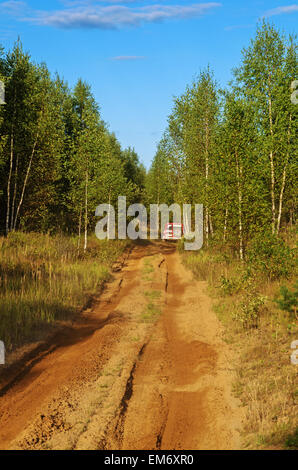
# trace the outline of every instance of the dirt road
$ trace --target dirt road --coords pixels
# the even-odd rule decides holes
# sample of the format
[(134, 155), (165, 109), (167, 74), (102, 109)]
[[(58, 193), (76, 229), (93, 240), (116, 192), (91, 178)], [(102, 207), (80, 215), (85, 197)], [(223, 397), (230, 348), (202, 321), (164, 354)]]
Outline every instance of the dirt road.
[(231, 350), (222, 340), (222, 329), (211, 307), (205, 284), (192, 280), (192, 275), (183, 266), (174, 245), (170, 243), (150, 243), (136, 246), (126, 257), (102, 295), (71, 326), (56, 334), (49, 344), (41, 345), (5, 375), (0, 376), (0, 449), (149, 449), (236, 449), (240, 447), (239, 430), (241, 426), (242, 412), (231, 393), (232, 373), (229, 368), (231, 363)]

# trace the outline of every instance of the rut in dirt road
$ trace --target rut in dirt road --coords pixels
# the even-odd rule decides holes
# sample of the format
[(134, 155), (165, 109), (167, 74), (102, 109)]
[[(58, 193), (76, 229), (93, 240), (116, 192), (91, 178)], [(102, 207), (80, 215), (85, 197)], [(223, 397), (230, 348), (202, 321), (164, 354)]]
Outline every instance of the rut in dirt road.
[(0, 394), (0, 449), (7, 449), (210, 449), (225, 449), (238, 448), (242, 414), (231, 393), (232, 372), (228, 370), (232, 353), (222, 339), (222, 329), (211, 307), (211, 301), (205, 292), (205, 283), (193, 281), (191, 274), (183, 266), (173, 243), (147, 243), (136, 245), (103, 293), (94, 303), (92, 308), (83, 313), (71, 327), (58, 334), (54, 343), (16, 366), (10, 377), (2, 378)]
[(236, 402), (231, 395), (231, 377), (228, 368), (230, 352), (221, 339), (221, 328), (211, 308), (211, 301), (205, 293), (205, 283), (194, 282), (182, 265), (177, 253), (164, 256), (167, 269), (167, 291), (166, 302), (163, 314), (153, 330), (150, 340), (133, 370), (129, 383), (131, 396), (124, 416), (120, 413), (110, 425), (102, 449), (231, 449), (240, 447), (238, 428), (241, 426), (241, 415)]

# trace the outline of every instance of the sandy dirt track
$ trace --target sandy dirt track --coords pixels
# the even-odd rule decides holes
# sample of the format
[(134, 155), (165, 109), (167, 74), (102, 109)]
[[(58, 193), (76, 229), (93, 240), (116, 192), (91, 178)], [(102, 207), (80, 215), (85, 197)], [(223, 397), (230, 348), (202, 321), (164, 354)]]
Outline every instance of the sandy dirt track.
[(233, 352), (222, 340), (222, 328), (213, 311), (204, 282), (194, 281), (190, 272), (185, 269), (173, 243), (148, 243), (137, 245), (123, 258), (123, 262), (101, 296), (69, 327), (57, 333), (48, 344), (43, 344), (0, 377), (0, 449), (168, 449), (172, 450), (209, 449), (240, 449), (240, 431), (243, 413), (231, 391), (233, 373), (230, 369)]

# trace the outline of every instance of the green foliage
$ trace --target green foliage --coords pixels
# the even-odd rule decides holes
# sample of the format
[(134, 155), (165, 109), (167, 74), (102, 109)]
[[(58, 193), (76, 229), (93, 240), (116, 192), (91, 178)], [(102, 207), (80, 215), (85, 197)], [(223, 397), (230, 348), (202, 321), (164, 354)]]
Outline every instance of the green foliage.
[[(249, 262), (250, 272), (265, 271), (270, 279), (290, 276), (292, 271), (291, 253), (278, 241), (269, 238), (268, 231), (277, 238), (288, 222), (295, 223), (297, 191), (294, 184), (297, 171), (297, 107), (290, 101), (290, 84), (298, 76), (297, 37), (285, 37), (270, 23), (264, 21), (259, 24), (249, 46), (243, 50), (240, 66), (233, 71), (234, 79), (228, 90), (219, 91), (211, 70), (204, 70), (182, 95), (174, 99), (172, 111), (168, 119), (168, 126), (160, 143), (147, 178), (148, 202), (189, 204), (204, 203), (204, 220), (205, 246), (223, 245), (233, 251), (242, 262), (248, 254), (250, 250), (253, 255)], [(268, 241), (260, 244), (261, 254), (251, 248), (251, 243), (257, 232)]]
[(144, 322), (150, 322), (155, 321), (157, 317), (161, 314), (161, 311), (159, 307), (152, 302), (149, 302), (145, 310), (142, 314), (141, 317)]
[(140, 163), (139, 158), (135, 150), (130, 147), (122, 152), (122, 158), (124, 162), (124, 174), (127, 180), (133, 182), (136, 186), (138, 188), (142, 191), (144, 190), (145, 182), (146, 171), (144, 166)]
[(274, 300), (280, 309), (286, 311), (291, 314), (294, 314), (295, 317), (297, 317), (297, 313), (298, 295), (298, 282), (297, 280), (294, 286), (293, 285), (293, 290), (291, 290), (285, 286), (281, 286), (280, 289), (280, 297)]
[(151, 291), (147, 291), (143, 294), (147, 297), (146, 298), (153, 300), (156, 300), (160, 298), (161, 294), (161, 292), (159, 291), (153, 290)]
[(286, 441), (285, 442), (285, 447), (292, 450), (297, 450), (298, 448), (298, 428), (296, 428), (295, 432), (287, 437)]
[(60, 230), (70, 233), (85, 231), (84, 249), (86, 249), (88, 231), (94, 230), (96, 221), (94, 215), (95, 208), (102, 202), (115, 204), (119, 195), (126, 195), (129, 202), (139, 201), (142, 197), (145, 171), (136, 153), (131, 149), (123, 151), (114, 134), (110, 133), (103, 121), (100, 112), (89, 85), (79, 78), (73, 90), (57, 76), (52, 78), (45, 64), (39, 65), (33, 63), (28, 53), (24, 52), (22, 45), (19, 40), (12, 50), (0, 56), (0, 76), (6, 86), (6, 105), (0, 107), (0, 204), (2, 208), (0, 220), (0, 230), (7, 233), (18, 228), (29, 231), (56, 232)]
[(222, 275), (220, 279), (220, 287), (221, 291), (224, 296), (228, 295), (232, 295), (238, 292), (240, 288), (241, 279), (230, 279)]
[(247, 252), (247, 262), (250, 269), (254, 272), (260, 272), (266, 275), (271, 280), (282, 278), (287, 278), (291, 276), (295, 267), (294, 252), (286, 244), (282, 239), (268, 232), (266, 233), (260, 233), (256, 235), (252, 242), (251, 242)]
[(249, 287), (243, 297), (238, 306), (237, 310), (234, 315), (235, 320), (241, 323), (245, 329), (253, 328), (257, 328), (258, 326), (261, 310), (267, 299), (256, 291), (253, 287)]
[(173, 199), (173, 188), (171, 168), (169, 162), (169, 155), (166, 137), (158, 144), (158, 149), (146, 178), (145, 187), (146, 202), (149, 204), (170, 204)]

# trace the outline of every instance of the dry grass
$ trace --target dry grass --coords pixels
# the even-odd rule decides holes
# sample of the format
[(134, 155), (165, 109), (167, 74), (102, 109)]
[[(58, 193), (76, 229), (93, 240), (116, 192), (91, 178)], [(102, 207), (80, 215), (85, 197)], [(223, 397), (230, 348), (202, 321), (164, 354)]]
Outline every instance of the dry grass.
[[(279, 310), (273, 300), (279, 291), (281, 285), (293, 285), (293, 279), (270, 282), (261, 275), (253, 278), (247, 276), (246, 266), (232, 259), (229, 253), (201, 251), (197, 254), (183, 255), (185, 264), (192, 270), (197, 278), (208, 280), (210, 293), (215, 300), (214, 309), (226, 327), (225, 339), (235, 350), (237, 359), (234, 365), (238, 377), (234, 385), (235, 395), (240, 398), (246, 410), (246, 418), (243, 431), (243, 447), (249, 449), (273, 449), (298, 448), (297, 430), (298, 424), (298, 398), (297, 365), (291, 364), (291, 342), (298, 339), (298, 326), (293, 316)], [(247, 308), (245, 301), (249, 295), (250, 303), (251, 309)], [(255, 313), (251, 315), (257, 300), (261, 298), (262, 302), (257, 303)], [(243, 316), (249, 317), (247, 322), (243, 322)]]
[(8, 351), (29, 341), (34, 340), (38, 333), (58, 321), (69, 319), (87, 302), (91, 295), (97, 292), (108, 278), (110, 265), (118, 257), (125, 247), (125, 242), (100, 242), (95, 237), (90, 240), (87, 253), (77, 252), (77, 242), (75, 238), (61, 236), (51, 236), (32, 233), (28, 234), (18, 232), (10, 234), (7, 238), (0, 237), (0, 338), (4, 343)]

